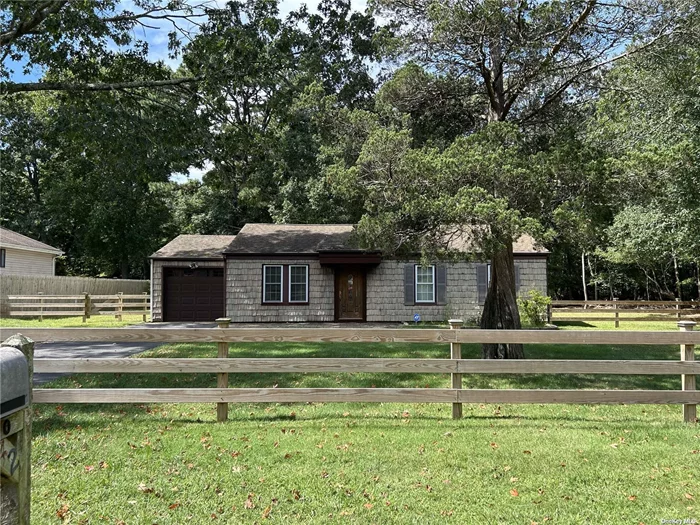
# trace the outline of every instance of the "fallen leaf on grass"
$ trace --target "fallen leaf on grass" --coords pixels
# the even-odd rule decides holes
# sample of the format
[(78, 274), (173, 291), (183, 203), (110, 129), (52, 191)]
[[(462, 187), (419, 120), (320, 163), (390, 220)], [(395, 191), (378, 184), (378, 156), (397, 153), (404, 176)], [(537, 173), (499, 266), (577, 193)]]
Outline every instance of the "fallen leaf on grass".
[(172, 504), (168, 507), (170, 509), (168, 510), (173, 510), (177, 509), (180, 505), (180, 503), (178, 502), (176, 502)]
[(263, 519), (268, 519), (269, 515), (271, 511), (271, 506), (267, 506), (262, 513), (262, 515), (261, 515)]
[(631, 495), (626, 498), (630, 501), (635, 501), (637, 498), (637, 496), (635, 495)]
[(531, 451), (527, 450), (526, 450), (523, 451), (524, 454), (529, 454), (527, 455), (531, 454)]
[(147, 487), (144, 483), (140, 483), (138, 487), (138, 490), (143, 493), (153, 493), (154, 491), (154, 489), (150, 487)]
[(520, 496), (519, 495), (519, 492), (515, 489), (511, 489), (509, 492), (511, 496), (516, 497)]
[(69, 512), (69, 505), (65, 504), (61, 506), (61, 507), (56, 513), (57, 517), (61, 519), (62, 519), (66, 518)]
[(94, 466), (92, 465), (86, 465), (84, 468), (85, 472), (90, 472), (94, 470)]
[(693, 495), (689, 493), (685, 493), (684, 495), (686, 499), (693, 500), (694, 498), (694, 496)]
[(374, 505), (370, 503), (366, 503), (365, 502), (364, 507), (369, 510), (370, 509), (372, 509)]
[(299, 500), (301, 496), (299, 490), (295, 489), (292, 492), (292, 494), (295, 500)]
[(255, 508), (255, 505), (252, 500), (253, 495), (254, 494), (250, 493), (247, 498), (244, 504), (244, 507), (247, 509), (251, 509)]

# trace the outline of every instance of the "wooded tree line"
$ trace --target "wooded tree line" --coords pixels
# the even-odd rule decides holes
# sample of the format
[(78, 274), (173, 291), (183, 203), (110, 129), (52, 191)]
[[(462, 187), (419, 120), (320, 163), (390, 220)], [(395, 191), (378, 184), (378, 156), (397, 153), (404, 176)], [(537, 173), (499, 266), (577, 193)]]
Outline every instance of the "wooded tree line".
[[(179, 233), (235, 234), (245, 222), (358, 223), (362, 241), (391, 253), (419, 250), (427, 257), (454, 257), (447, 242), (465, 226), (494, 268), (485, 315), (494, 327), (519, 323), (515, 306), (511, 240), (529, 232), (550, 249), (550, 293), (560, 297), (628, 297), (658, 299), (698, 297), (700, 273), (700, 82), (700, 34), (696, 4), (688, 0), (379, 0), (365, 12), (355, 12), (346, 0), (322, 0), (314, 12), (304, 8), (281, 17), (277, 0), (232, 1), (228, 3), (140, 0), (127, 12), (116, 1), (2, 0), (0, 23), (0, 113), (1, 225), (65, 249), (64, 273), (147, 278), (146, 256)], [(150, 57), (145, 31), (154, 26), (170, 28), (169, 52), (182, 63), (176, 72)], [(201, 181), (173, 182), (170, 177), (191, 167), (208, 168)], [(16, 80), (22, 66), (42, 68), (43, 78), (28, 83)]]

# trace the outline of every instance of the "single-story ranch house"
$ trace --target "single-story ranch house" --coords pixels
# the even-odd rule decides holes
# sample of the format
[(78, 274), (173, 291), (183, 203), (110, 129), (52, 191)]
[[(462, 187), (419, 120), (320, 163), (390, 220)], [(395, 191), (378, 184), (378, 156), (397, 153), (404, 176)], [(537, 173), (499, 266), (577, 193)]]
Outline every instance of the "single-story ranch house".
[[(472, 318), (479, 315), (485, 298), (490, 272), (490, 264), (461, 262), (421, 266), (417, 257), (411, 260), (386, 259), (378, 252), (352, 248), (353, 225), (302, 225), (246, 224), (236, 236), (210, 235), (181, 235), (151, 255), (151, 300), (153, 321), (212, 321), (219, 317), (230, 317), (233, 322), (322, 322), (345, 321), (394, 322), (412, 321), (417, 313), (423, 321), (441, 321), (449, 317)], [(514, 245), (516, 286), (521, 295), (532, 289), (547, 292), (547, 250), (536, 246), (532, 238), (523, 235)]]

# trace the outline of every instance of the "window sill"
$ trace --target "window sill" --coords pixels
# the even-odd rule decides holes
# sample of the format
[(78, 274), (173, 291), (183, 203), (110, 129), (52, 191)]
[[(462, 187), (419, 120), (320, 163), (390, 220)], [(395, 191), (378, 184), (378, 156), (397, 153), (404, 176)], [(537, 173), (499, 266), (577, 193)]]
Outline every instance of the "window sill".
[(311, 304), (307, 301), (308, 302), (263, 302), (262, 301), (261, 306), (302, 306)]

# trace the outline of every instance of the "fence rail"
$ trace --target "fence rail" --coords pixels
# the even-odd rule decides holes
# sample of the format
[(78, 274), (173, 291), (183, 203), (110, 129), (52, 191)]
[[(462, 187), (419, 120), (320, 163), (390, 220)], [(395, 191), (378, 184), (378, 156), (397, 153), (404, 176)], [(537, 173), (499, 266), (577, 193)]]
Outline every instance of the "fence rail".
[(629, 300), (591, 301), (569, 300), (552, 301), (548, 311), (548, 322), (587, 321), (614, 321), (616, 329), (623, 322), (634, 322), (661, 321), (676, 322), (680, 320), (700, 320), (700, 302), (696, 301), (633, 301)]
[[(696, 421), (696, 406), (700, 401), (700, 391), (695, 390), (695, 375), (700, 375), (700, 362), (694, 360), (694, 345), (700, 344), (700, 332), (692, 332), (693, 322), (679, 322), (680, 332), (638, 332), (509, 330), (458, 330), (459, 323), (453, 323), (451, 330), (320, 328), (226, 328), (227, 322), (219, 321), (220, 328), (204, 329), (0, 329), (1, 339), (17, 332), (38, 341), (122, 342), (127, 341), (188, 342), (218, 343), (218, 358), (72, 359), (35, 359), (35, 372), (106, 373), (212, 373), (217, 375), (217, 388), (164, 389), (152, 388), (118, 389), (34, 389), (34, 401), (38, 403), (140, 403), (157, 402), (180, 403), (217, 403), (217, 420), (226, 420), (228, 403), (276, 402), (432, 402), (453, 404), (453, 418), (461, 417), (461, 403), (581, 403), (604, 404), (682, 404), (685, 422)], [(680, 361), (622, 360), (520, 360), (514, 361), (461, 359), (457, 350), (462, 343), (494, 343), (522, 343), (654, 345), (677, 344), (681, 348)], [(324, 358), (228, 358), (228, 343), (233, 342), (353, 342), (371, 344), (394, 342), (451, 344), (451, 357), (444, 359)], [(228, 388), (228, 373), (251, 373), (255, 372), (336, 373), (374, 372), (403, 373), (443, 373), (452, 375), (452, 389), (399, 388)], [(601, 374), (682, 375), (682, 390), (640, 390), (462, 389), (462, 376), (467, 374)]]
[(87, 293), (76, 295), (45, 295), (41, 293), (34, 295), (16, 295), (8, 296), (9, 317), (38, 317), (40, 322), (45, 317), (63, 317), (80, 316), (85, 323), (92, 315), (113, 315), (116, 319), (121, 320), (123, 315), (142, 315), (143, 321), (150, 312), (150, 297), (147, 292), (140, 294), (125, 294), (119, 293), (110, 295), (91, 295)]

